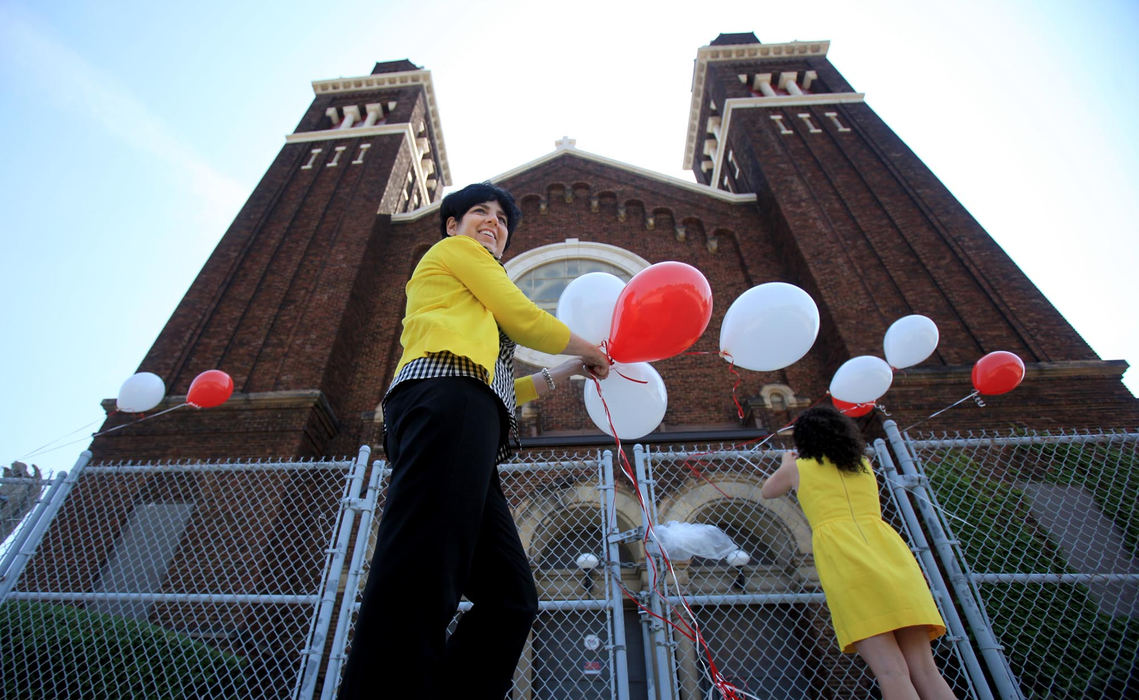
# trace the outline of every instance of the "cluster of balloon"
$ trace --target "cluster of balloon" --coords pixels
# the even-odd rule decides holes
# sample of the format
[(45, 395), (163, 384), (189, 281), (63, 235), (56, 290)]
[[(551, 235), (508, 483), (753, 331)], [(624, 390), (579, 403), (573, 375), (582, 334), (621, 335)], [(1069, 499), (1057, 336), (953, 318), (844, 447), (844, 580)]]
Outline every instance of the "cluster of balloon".
[(887, 392), (892, 384), (895, 371), (916, 365), (928, 358), (938, 346), (939, 332), (934, 322), (926, 316), (914, 314), (900, 318), (889, 327), (883, 339), (883, 348), (886, 360), (870, 355), (859, 356), (846, 361), (834, 374), (830, 387), (832, 399), (838, 409), (847, 415), (854, 417), (864, 415), (872, 410), (875, 401)]
[(667, 261), (652, 265), (640, 271), (626, 283), (608, 273), (588, 273), (570, 282), (559, 298), (556, 315), (581, 337), (595, 344), (605, 343), (614, 364), (609, 377), (596, 383), (586, 382), (584, 397), (588, 414), (599, 429), (620, 439), (635, 439), (652, 431), (662, 421), (667, 405), (667, 392), (660, 376), (648, 363), (677, 355), (692, 346), (707, 327), (712, 311), (711, 288), (704, 275), (692, 266), (677, 261)]
[[(116, 401), (116, 406), (119, 411), (127, 413), (142, 413), (155, 408), (166, 396), (165, 384), (159, 376), (150, 372), (139, 372), (126, 379), (121, 386)], [(213, 369), (205, 371), (196, 376), (189, 387), (186, 404), (199, 408), (207, 408), (220, 405), (229, 399), (234, 389), (234, 383), (230, 375), (220, 370)]]
[(121, 386), (117, 397), (116, 406), (119, 411), (127, 413), (141, 413), (153, 409), (163, 400), (166, 394), (165, 384), (159, 376), (150, 372), (139, 372), (126, 379)]
[(771, 371), (785, 368), (802, 358), (813, 345), (819, 332), (820, 316), (814, 300), (803, 290), (793, 285), (780, 282), (760, 284), (744, 292), (731, 305), (725, 315), (720, 331), (720, 349), (722, 357), (737, 366), (754, 371)]
[(971, 377), (974, 389), (981, 394), (988, 395), (997, 395), (1009, 392), (1020, 384), (1025, 374), (1025, 365), (1019, 356), (1007, 351), (995, 351), (982, 356), (974, 365)]
[(220, 370), (213, 369), (204, 371), (195, 377), (190, 386), (187, 395), (186, 403), (197, 408), (208, 408), (220, 405), (229, 399), (234, 389), (234, 383), (230, 375)]

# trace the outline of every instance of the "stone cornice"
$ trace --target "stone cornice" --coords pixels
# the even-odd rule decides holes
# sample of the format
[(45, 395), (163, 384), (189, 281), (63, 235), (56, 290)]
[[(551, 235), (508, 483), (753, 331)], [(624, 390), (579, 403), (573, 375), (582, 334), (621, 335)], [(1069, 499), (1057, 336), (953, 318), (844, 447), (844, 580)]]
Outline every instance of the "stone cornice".
[[(1077, 361), (1025, 362), (1025, 382), (1048, 380), (1064, 380), (1076, 378), (1097, 378), (1118, 380), (1128, 368), (1128, 363), (1123, 360), (1081, 360)], [(969, 365), (912, 367), (896, 372), (893, 387), (947, 384), (969, 384), (973, 366)]]
[[(430, 199), (426, 183), (426, 175), (421, 167), (423, 161), (419, 152), (415, 135), (409, 123), (396, 123), (394, 124), (384, 124), (367, 127), (340, 128), (306, 132), (298, 132), (286, 135), (286, 143), (301, 143), (366, 137), (385, 134), (401, 135), (412, 153), (412, 166), (415, 173), (415, 179), (422, 202)], [(449, 181), (449, 174), (447, 174), (444, 183)]]
[[(730, 203), (751, 203), (757, 199), (754, 193), (733, 193), (667, 175), (571, 147), (560, 147), (550, 153), (491, 178), (491, 182), (498, 183), (553, 160), (563, 155), (570, 155), (636, 174), (646, 178)], [(410, 212), (393, 214), (392, 222), (413, 221), (436, 210), (440, 203), (435, 202), (430, 205)]]
[(411, 129), (411, 125), (406, 123), (395, 123), (393, 124), (383, 124), (365, 127), (355, 127), (344, 129), (337, 128), (314, 131), (298, 132), (286, 135), (286, 143), (296, 143), (365, 137), (384, 134), (396, 134), (403, 135), (410, 139), (414, 139), (414, 134)]
[[(320, 390), (290, 390), (252, 393), (235, 393), (224, 403), (219, 406), (201, 410), (215, 412), (229, 410), (246, 410), (252, 408), (286, 409), (309, 408), (321, 415), (322, 421), (330, 425), (336, 425), (338, 421), (332, 408), (325, 395)], [(157, 411), (172, 408), (186, 403), (186, 395), (167, 396), (161, 403), (152, 410)], [(105, 399), (100, 403), (106, 413), (110, 414), (116, 410), (116, 399)]]
[[(715, 187), (719, 181), (726, 151), (727, 136), (730, 132), (731, 121), (733, 112), (740, 109), (767, 108), (798, 106), (813, 106), (830, 104), (861, 103), (865, 97), (863, 93), (824, 93), (820, 94), (775, 96), (771, 97), (733, 98), (726, 100), (723, 109), (721, 136), (713, 162), (712, 186)], [(686, 158), (691, 159), (695, 154), (686, 150)], [(686, 167), (693, 166), (690, 159)]]
[(443, 184), (449, 184), (451, 180), (449, 165), (437, 102), (430, 70), (418, 70), (313, 81), (312, 85), (315, 95), (321, 95), (371, 91), (422, 85), (425, 91), (429, 116), (436, 140)]
[(699, 49), (695, 60), (692, 84), (692, 96), (690, 104), (690, 113), (683, 166), (687, 170), (692, 168), (697, 140), (698, 119), (705, 97), (705, 87), (708, 64), (713, 61), (740, 60), (771, 60), (820, 56), (825, 57), (829, 48), (829, 41), (813, 41), (811, 42), (794, 42), (779, 44), (750, 44), (719, 46), (704, 46)]

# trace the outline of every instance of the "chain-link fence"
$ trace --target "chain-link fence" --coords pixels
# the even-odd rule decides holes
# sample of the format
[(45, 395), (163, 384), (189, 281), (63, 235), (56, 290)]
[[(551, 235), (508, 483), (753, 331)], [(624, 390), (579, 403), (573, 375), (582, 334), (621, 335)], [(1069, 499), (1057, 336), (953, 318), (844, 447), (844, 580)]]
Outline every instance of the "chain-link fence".
[(285, 698), (312, 693), (325, 647), (344, 547), (349, 479), (366, 465), (366, 449), (357, 461), (86, 466), (83, 461), (63, 479), (60, 497), (51, 499), (45, 512), (36, 514), (28, 536), (7, 551), (0, 610), (0, 694), (5, 698)]
[[(165, 697), (334, 698), (382, 507), (387, 471), (381, 461), (368, 468), (366, 448), (357, 461), (86, 466), (39, 486), (38, 500), (4, 544), (0, 586), (0, 685), (4, 698)], [(759, 495), (764, 477), (777, 467), (779, 451), (724, 447), (702, 450), (631, 448), (627, 471), (610, 454), (528, 454), (499, 469), (538, 586), (541, 610), (519, 664), (510, 697), (516, 700), (713, 699), (712, 665), (747, 698), (876, 697), (878, 690), (863, 661), (839, 652), (812, 558), (809, 527), (794, 497), (765, 500)], [(884, 517), (912, 544), (951, 632), (933, 644), (939, 665), (959, 697), (1129, 697), (1137, 693), (1139, 588), (1137, 434), (906, 439), (888, 422), (892, 440), (875, 445)], [(746, 556), (675, 561), (645, 555), (646, 530), (673, 521), (716, 525)]]
[[(743, 451), (710, 448), (701, 452), (660, 450), (637, 453), (655, 522), (679, 521), (713, 524), (730, 536), (746, 555), (730, 561), (696, 558), (674, 565), (673, 590), (666, 592), (673, 623), (684, 628), (684, 603), (691, 609), (707, 648), (670, 625), (665, 643), (673, 650), (675, 697), (690, 699), (719, 697), (710, 680), (708, 654), (726, 680), (753, 698), (828, 698), (873, 697), (877, 691), (870, 670), (857, 656), (840, 653), (812, 557), (810, 528), (794, 496), (767, 500), (759, 495), (765, 477), (778, 467), (781, 451)], [(951, 634), (933, 643), (936, 660), (958, 697), (976, 697)], [(899, 517), (893, 493), (881, 478), (883, 517), (904, 534), (909, 531)], [(933, 589), (940, 604), (949, 600), (947, 593)]]
[(1139, 696), (1139, 515), (1139, 434), (1060, 434), (1026, 433), (1010, 436), (949, 436), (904, 440), (915, 460), (908, 466), (896, 430), (893, 444), (907, 470), (919, 477), (913, 489), (935, 545), (949, 554), (941, 557), (959, 566), (968, 589), (956, 591), (963, 608), (980, 601), (972, 632), (982, 648), (990, 629), (1006, 668), (1001, 669), (996, 655), (987, 655), (989, 671), (999, 688), (1006, 673), (1012, 686), (1004, 697), (1053, 698), (1123, 698)]

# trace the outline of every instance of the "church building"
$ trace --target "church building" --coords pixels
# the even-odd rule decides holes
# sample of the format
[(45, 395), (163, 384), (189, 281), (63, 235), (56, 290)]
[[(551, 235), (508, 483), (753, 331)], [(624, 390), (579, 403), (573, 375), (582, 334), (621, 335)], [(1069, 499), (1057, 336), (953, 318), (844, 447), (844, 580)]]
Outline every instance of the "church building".
[[(786, 697), (866, 697), (871, 683), (836, 651), (817, 581), (806, 520), (792, 502), (763, 503), (757, 491), (776, 463), (770, 455), (719, 461), (715, 451), (766, 439), (811, 405), (831, 402), (828, 390), (837, 368), (858, 355), (882, 356), (883, 335), (896, 320), (917, 313), (935, 321), (941, 340), (928, 360), (897, 371), (877, 410), (857, 419), (868, 438), (881, 437), (886, 418), (927, 433), (1127, 429), (1139, 424), (1139, 404), (1122, 382), (1126, 362), (1100, 358), (963, 206), (829, 62), (827, 40), (761, 44), (752, 33), (723, 34), (696, 51), (682, 159), (693, 179), (671, 177), (581, 149), (563, 137), (548, 154), (492, 178), (515, 197), (524, 214), (503, 262), (510, 277), (535, 303), (553, 312), (565, 285), (586, 272), (608, 272), (626, 281), (655, 262), (680, 261), (704, 273), (715, 299), (710, 322), (689, 352), (654, 363), (667, 388), (667, 410), (658, 428), (631, 443), (656, 454), (704, 449), (698, 463), (660, 461), (653, 481), (658, 519), (716, 524), (748, 555), (733, 565), (695, 559), (680, 574), (691, 595), (704, 597), (709, 640), (740, 688)], [(227, 402), (209, 409), (183, 408), (146, 422), (112, 411), (90, 450), (109, 482), (81, 481), (55, 525), (83, 540), (46, 550), (27, 570), (31, 588), (91, 596), (133, 585), (163, 592), (133, 599), (132, 615), (244, 654), (256, 645), (281, 669), (318, 667), (338, 652), (297, 651), (309, 626), (307, 612), (279, 619), (272, 610), (226, 612), (216, 599), (188, 599), (234, 585), (241, 606), (280, 584), (282, 596), (332, 570), (319, 526), (357, 506), (365, 491), (340, 500), (345, 479), (287, 472), (294, 464), (351, 458), (370, 447), (369, 475), (383, 467), (383, 399), (399, 359), (406, 284), (421, 255), (439, 239), (439, 203), (453, 180), (431, 72), (405, 59), (377, 63), (368, 74), (312, 82), (313, 100), (138, 367), (162, 377), (170, 395), (156, 411), (181, 405), (196, 375), (215, 368), (231, 375), (236, 389)], [(673, 647), (655, 646), (651, 620), (601, 581), (597, 560), (630, 591), (649, 591), (651, 570), (638, 537), (614, 537), (643, 526), (635, 497), (619, 473), (608, 510), (600, 505), (596, 474), (559, 468), (617, 449), (583, 406), (584, 377), (571, 388), (519, 408), (521, 455), (504, 478), (545, 606), (515, 677), (515, 698), (610, 698), (590, 683), (623, 678), (630, 697), (710, 698), (700, 650), (681, 638)], [(795, 284), (814, 299), (821, 317), (817, 340), (802, 359), (782, 369), (762, 372), (733, 367), (718, 355), (720, 329), (732, 300), (769, 281)], [(975, 362), (997, 350), (1023, 359), (1026, 375), (1015, 391), (968, 401)], [(238, 463), (267, 464), (248, 481), (226, 481), (212, 469), (111, 470), (111, 465)], [(115, 580), (109, 572), (140, 555), (146, 523), (166, 533), (145, 574)], [(520, 347), (516, 371), (529, 375), (560, 360)], [(340, 578), (327, 595), (350, 599), (363, 576), (357, 570)], [(246, 486), (257, 491), (248, 512), (236, 504)], [(607, 626), (596, 621), (602, 609), (615, 610)], [(52, 576), (65, 568), (73, 578), (56, 585)]]

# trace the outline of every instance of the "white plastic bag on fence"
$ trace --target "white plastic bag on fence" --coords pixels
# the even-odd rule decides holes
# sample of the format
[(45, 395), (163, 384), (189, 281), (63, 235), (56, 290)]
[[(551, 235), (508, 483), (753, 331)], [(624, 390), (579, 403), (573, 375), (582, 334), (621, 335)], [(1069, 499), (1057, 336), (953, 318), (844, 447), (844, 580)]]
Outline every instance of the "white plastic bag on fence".
[(656, 539), (650, 538), (647, 548), (650, 554), (659, 554), (657, 543), (663, 548), (668, 558), (674, 561), (689, 561), (694, 555), (712, 559), (722, 559), (739, 549), (729, 536), (714, 525), (673, 521), (667, 523), (654, 526), (653, 531)]

